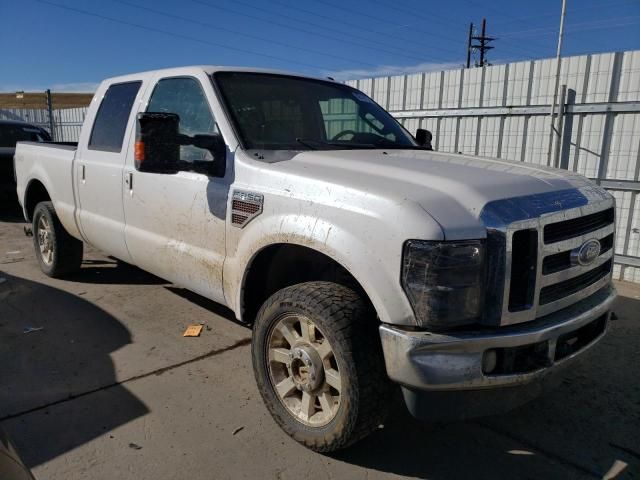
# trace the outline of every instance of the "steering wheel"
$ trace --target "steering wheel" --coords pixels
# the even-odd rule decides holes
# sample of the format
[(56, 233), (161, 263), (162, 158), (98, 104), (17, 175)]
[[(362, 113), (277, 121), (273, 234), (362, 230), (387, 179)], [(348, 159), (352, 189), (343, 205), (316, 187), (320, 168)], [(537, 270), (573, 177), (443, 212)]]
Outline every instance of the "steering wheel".
[(358, 133), (352, 130), (343, 130), (334, 136), (331, 140), (334, 141), (340, 140), (343, 137), (350, 134), (350, 136), (351, 134), (354, 138), (357, 134)]

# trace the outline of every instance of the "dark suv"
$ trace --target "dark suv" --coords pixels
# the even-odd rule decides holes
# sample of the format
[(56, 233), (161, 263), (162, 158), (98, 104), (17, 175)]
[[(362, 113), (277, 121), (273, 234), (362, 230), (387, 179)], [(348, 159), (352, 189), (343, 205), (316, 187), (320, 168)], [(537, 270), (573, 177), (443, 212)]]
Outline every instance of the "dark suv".
[(9, 120), (0, 120), (0, 198), (14, 197), (16, 187), (13, 160), (17, 141), (34, 141), (41, 142), (52, 141), (49, 133), (42, 128), (25, 122)]

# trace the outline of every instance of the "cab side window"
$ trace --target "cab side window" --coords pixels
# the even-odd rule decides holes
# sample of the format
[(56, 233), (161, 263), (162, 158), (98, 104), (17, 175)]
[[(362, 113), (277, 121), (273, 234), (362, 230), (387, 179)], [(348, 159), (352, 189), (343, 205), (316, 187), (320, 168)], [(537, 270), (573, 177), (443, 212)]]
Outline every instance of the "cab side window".
[[(199, 81), (193, 78), (181, 78), (168, 78), (160, 80), (155, 87), (147, 107), (147, 112), (159, 112), (174, 113), (179, 116), (179, 132), (191, 136), (197, 134), (214, 134), (218, 133), (216, 124), (208, 103)], [(213, 161), (213, 156), (209, 150), (189, 145), (180, 147), (180, 155), (182, 161)]]
[(123, 140), (125, 133), (132, 106), (142, 82), (137, 81), (111, 85), (106, 92), (96, 115), (88, 145), (89, 150), (95, 150), (118, 153), (121, 151)]

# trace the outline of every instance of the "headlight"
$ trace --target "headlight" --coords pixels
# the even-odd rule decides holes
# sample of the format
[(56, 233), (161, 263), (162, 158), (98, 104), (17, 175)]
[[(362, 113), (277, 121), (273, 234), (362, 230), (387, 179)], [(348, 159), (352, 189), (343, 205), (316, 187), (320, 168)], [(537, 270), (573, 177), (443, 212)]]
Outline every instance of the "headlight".
[(483, 290), (485, 249), (484, 241), (479, 240), (444, 242), (435, 242), (415, 240), (410, 240), (405, 243), (403, 253), (403, 265), (401, 277), (402, 286), (409, 299), (419, 325), (426, 327), (446, 328), (475, 323), (482, 312), (484, 294)]

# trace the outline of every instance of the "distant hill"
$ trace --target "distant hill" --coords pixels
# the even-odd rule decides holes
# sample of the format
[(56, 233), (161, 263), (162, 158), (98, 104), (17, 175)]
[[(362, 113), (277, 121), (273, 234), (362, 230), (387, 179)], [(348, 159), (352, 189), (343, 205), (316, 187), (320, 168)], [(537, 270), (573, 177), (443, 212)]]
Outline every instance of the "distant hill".
[[(46, 108), (46, 94), (43, 92), (23, 92), (23, 98), (17, 98), (15, 93), (0, 93), (0, 108)], [(84, 107), (89, 105), (93, 96), (91, 93), (52, 93), (53, 109), (80, 107)]]

